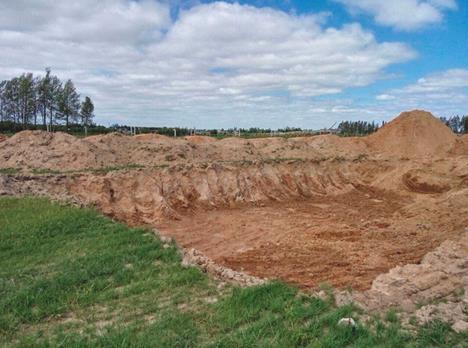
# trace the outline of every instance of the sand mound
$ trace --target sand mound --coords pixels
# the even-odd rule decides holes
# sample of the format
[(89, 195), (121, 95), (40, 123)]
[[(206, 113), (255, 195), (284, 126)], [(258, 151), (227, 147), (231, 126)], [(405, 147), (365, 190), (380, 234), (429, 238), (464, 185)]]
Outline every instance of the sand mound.
[(463, 136), (457, 137), (456, 142), (450, 153), (453, 155), (461, 156), (464, 155), (468, 155), (468, 134), (464, 134)]
[(23, 131), (0, 143), (0, 152), (4, 160), (0, 165), (2, 167), (45, 168), (56, 170), (64, 170), (83, 169), (91, 167), (95, 167), (111, 159), (107, 158), (99, 158), (96, 147), (88, 142), (65, 133), (49, 133), (42, 131)]
[(191, 135), (193, 136), (188, 136), (184, 137), (184, 139), (191, 143), (196, 144), (203, 144), (212, 143), (217, 141), (215, 138), (207, 136)]
[(125, 167), (132, 163), (147, 167), (157, 167), (176, 164), (221, 162), (235, 165), (274, 160), (297, 159), (314, 161), (335, 160), (343, 161), (370, 158), (388, 159), (442, 157), (447, 155), (456, 156), (468, 154), (468, 137), (456, 137), (449, 129), (430, 114), (422, 111), (413, 111), (402, 114), (375, 134), (368, 137), (345, 138), (334, 135), (322, 135), (314, 137), (245, 139), (234, 137), (219, 140), (204, 136), (190, 136), (183, 138), (169, 137), (157, 134), (143, 134), (132, 136), (115, 133), (93, 136), (82, 139), (62, 133), (53, 133), (25, 131), (0, 142), (0, 167), (15, 167), (58, 170), (65, 171), (102, 167)]
[(456, 140), (455, 134), (446, 126), (429, 112), (418, 110), (404, 112), (375, 133), (369, 136), (367, 140), (372, 149), (380, 153), (394, 157), (411, 157), (444, 156), (450, 151), (455, 144)]
[(85, 140), (93, 143), (104, 142), (108, 141), (109, 139), (118, 138), (120, 139), (125, 136), (124, 135), (120, 133), (116, 132), (111, 132), (113, 133), (95, 135), (86, 137)]
[(147, 142), (156, 142), (169, 141), (172, 139), (169, 137), (164, 135), (152, 133), (148, 133), (150, 134), (142, 134), (136, 135), (132, 138), (138, 141)]
[(346, 156), (355, 157), (368, 151), (367, 146), (363, 138), (357, 137), (340, 137), (336, 135), (327, 134), (301, 139), (295, 137), (295, 141), (307, 142), (311, 148), (322, 153), (323, 156), (329, 157)]
[(236, 137), (228, 137), (223, 139), (222, 140), (221, 138), (220, 143), (227, 146), (235, 146), (244, 145), (250, 141), (247, 140), (242, 138)]

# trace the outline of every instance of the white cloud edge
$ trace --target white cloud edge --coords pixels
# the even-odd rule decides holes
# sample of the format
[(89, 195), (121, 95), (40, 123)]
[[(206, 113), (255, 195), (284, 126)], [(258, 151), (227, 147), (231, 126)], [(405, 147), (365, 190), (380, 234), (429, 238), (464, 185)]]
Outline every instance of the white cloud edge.
[(453, 11), (459, 9), (455, 0), (393, 0), (389, 1), (377, 0), (332, 0), (343, 5), (353, 16), (362, 13), (372, 16), (377, 25), (391, 27), (396, 30), (403, 31), (416, 31), (442, 22), (446, 11)]

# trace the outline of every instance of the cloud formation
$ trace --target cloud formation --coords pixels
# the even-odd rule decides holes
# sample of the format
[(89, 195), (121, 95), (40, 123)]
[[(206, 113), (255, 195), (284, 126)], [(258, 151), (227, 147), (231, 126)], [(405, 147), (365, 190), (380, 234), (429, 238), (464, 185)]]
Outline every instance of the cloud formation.
[(410, 31), (418, 29), (433, 24), (441, 22), (443, 18), (444, 11), (449, 10), (455, 10), (457, 7), (455, 0), (393, 0), (389, 1), (381, 0), (334, 0), (346, 6), (349, 11), (353, 14), (364, 13), (372, 16), (377, 24), (392, 27), (399, 30)]
[(351, 24), (338, 28), (327, 27), (325, 14), (297, 15), (271, 9), (219, 2), (199, 5), (182, 10), (175, 19), (171, 19), (169, 3), (146, 0), (137, 1), (115, 0), (67, 2), (22, 0), (5, 0), (0, 3), (0, 79), (8, 78), (26, 71), (41, 73), (47, 65), (63, 79), (72, 78), (84, 95), (90, 95), (95, 101), (99, 122), (217, 127), (260, 125), (276, 127), (295, 124), (311, 127), (322, 126), (319, 109), (346, 112), (354, 108), (333, 101), (310, 103), (313, 97), (336, 94), (348, 88), (368, 85), (383, 77), (388, 66), (411, 59), (416, 55), (408, 45), (396, 42), (378, 42), (373, 35), (358, 24)]
[(380, 107), (394, 110), (423, 109), (430, 110), (440, 116), (450, 117), (456, 114), (461, 110), (465, 110), (468, 103), (468, 69), (450, 69), (448, 70), (434, 73), (419, 79), (414, 83), (401, 88), (388, 91), (384, 94), (379, 95), (375, 98), (381, 102)]

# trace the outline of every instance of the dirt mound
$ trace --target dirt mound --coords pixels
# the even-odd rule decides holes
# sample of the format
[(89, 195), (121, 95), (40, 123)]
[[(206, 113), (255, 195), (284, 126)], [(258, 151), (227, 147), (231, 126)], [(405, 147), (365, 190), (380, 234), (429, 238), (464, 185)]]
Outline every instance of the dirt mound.
[(188, 136), (184, 137), (184, 139), (191, 143), (196, 144), (207, 144), (212, 143), (217, 141), (215, 138), (207, 136), (193, 135), (192, 136)]
[(0, 142), (2, 142), (8, 139), (7, 138), (7, 137), (1, 134), (0, 135)]
[(347, 157), (355, 157), (368, 152), (367, 145), (363, 139), (359, 137), (340, 137), (336, 135), (325, 134), (312, 137), (302, 138), (294, 138), (290, 140), (298, 142), (307, 142), (311, 148), (325, 156), (330, 158), (342, 156)]
[(108, 139), (116, 138), (120, 138), (124, 137), (124, 135), (120, 133), (116, 132), (111, 132), (113, 133), (95, 135), (86, 137), (85, 140), (93, 143), (104, 142), (108, 141)]
[(453, 155), (464, 156), (462, 155), (468, 156), (468, 134), (464, 134), (464, 135), (457, 137), (456, 142), (452, 150), (451, 149), (451, 154)]
[(96, 147), (88, 142), (65, 133), (49, 133), (42, 131), (23, 131), (13, 136), (0, 144), (0, 155), (4, 160), (0, 163), (0, 167), (29, 168), (59, 170), (65, 170), (84, 169), (99, 166), (107, 162), (112, 162), (112, 158), (100, 158)]
[(468, 230), (453, 240), (443, 242), (439, 247), (425, 255), (419, 264), (409, 264), (393, 268), (387, 273), (380, 275), (373, 281), (372, 286), (365, 294), (356, 296), (360, 303), (371, 309), (384, 307), (399, 306), (403, 309), (412, 310), (418, 304), (428, 303), (435, 298), (440, 299), (448, 296), (468, 285), (468, 262), (467, 258), (468, 248)]
[(134, 136), (133, 139), (144, 142), (158, 142), (169, 141), (171, 138), (167, 136), (159, 134), (151, 133), (147, 134), (139, 134)]
[(410, 157), (408, 158), (434, 156), (440, 157), (444, 156), (452, 149), (456, 142), (456, 136), (448, 127), (430, 113), (425, 111), (415, 110), (414, 111), (404, 112), (375, 133), (369, 136), (367, 140), (370, 146), (375, 151), (390, 156), (399, 158)]
[(332, 159), (339, 161), (350, 160), (364, 160), (370, 157), (383, 158), (437, 158), (447, 155), (456, 156), (468, 154), (468, 144), (467, 137), (457, 137), (444, 125), (427, 112), (413, 111), (402, 114), (375, 134), (365, 138), (345, 138), (334, 135), (323, 135), (310, 137), (247, 139), (232, 137), (220, 140), (203, 136), (191, 136), (183, 138), (177, 138), (154, 134), (143, 134), (132, 136), (115, 133), (88, 137), (83, 139), (60, 133), (50, 134), (42, 131), (32, 132), (22, 132), (0, 143), (0, 157), (6, 160), (0, 163), (0, 167), (16, 167), (68, 171), (102, 167), (128, 167), (135, 164), (140, 166), (151, 167), (191, 163), (195, 164), (215, 162), (245, 164), (262, 161), (305, 160), (320, 161)]

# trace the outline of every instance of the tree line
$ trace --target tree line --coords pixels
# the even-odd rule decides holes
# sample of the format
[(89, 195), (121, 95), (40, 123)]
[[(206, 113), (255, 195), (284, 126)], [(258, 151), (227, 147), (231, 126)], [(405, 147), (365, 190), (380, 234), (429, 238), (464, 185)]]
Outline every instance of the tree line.
[(442, 117), (440, 117), (440, 120), (451, 129), (454, 133), (461, 134), (468, 133), (468, 115), (460, 116), (456, 115), (447, 119), (448, 118)]
[[(359, 121), (342, 121), (338, 126), (338, 134), (344, 136), (362, 136), (370, 134), (376, 131), (380, 128), (379, 124), (375, 122)], [(381, 127), (386, 123), (382, 122)]]
[(91, 126), (93, 124), (94, 112), (94, 105), (91, 99), (87, 95), (82, 102), (72, 80), (63, 82), (56, 76), (51, 73), (51, 68), (46, 68), (44, 76), (35, 76), (31, 73), (25, 73), (20, 76), (0, 82), (0, 122), (16, 125), (20, 125), (25, 129), (32, 125), (37, 126), (41, 125), (45, 128), (51, 128), (55, 125), (63, 125), (67, 128), (71, 125)]

